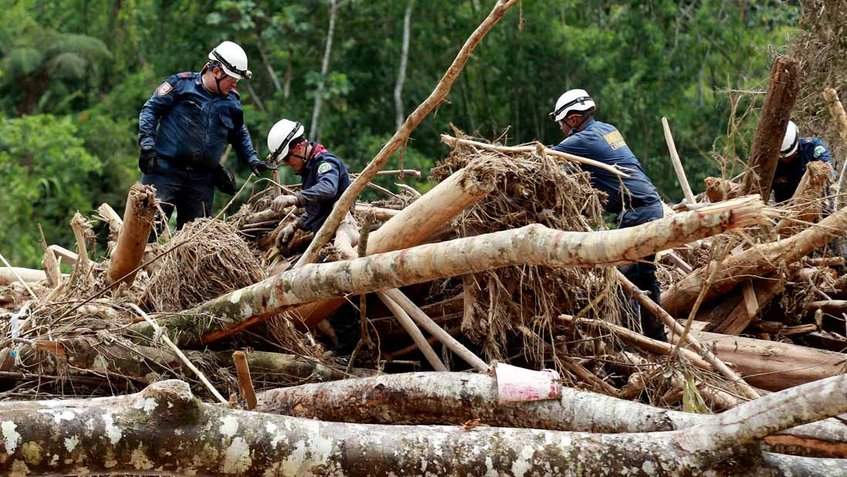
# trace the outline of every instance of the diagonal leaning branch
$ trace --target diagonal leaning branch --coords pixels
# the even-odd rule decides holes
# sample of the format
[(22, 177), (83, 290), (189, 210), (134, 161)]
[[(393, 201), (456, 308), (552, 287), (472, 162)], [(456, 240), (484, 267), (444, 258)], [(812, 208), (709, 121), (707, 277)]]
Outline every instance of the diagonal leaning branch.
[(483, 38), (518, 0), (498, 0), (493, 9), (467, 40), (448, 69), (427, 99), (412, 112), (401, 126), (336, 202), (331, 213), (295, 266), (297, 268), (315, 261), (319, 250), (335, 235), (335, 231), (348, 211), (352, 207), (356, 197), (362, 192), (368, 183), (388, 161), (391, 157), (408, 139), (412, 131), (436, 108), (442, 103), (449, 93), (453, 83), (464, 67), (473, 51)]
[[(615, 265), (634, 261), (662, 250), (737, 228), (763, 222), (763, 205), (758, 196), (751, 196), (709, 206), (627, 229), (590, 232), (568, 232), (549, 229), (537, 224), (515, 229), (379, 254), (347, 261), (310, 265), (288, 271), (209, 301), (179, 315), (166, 316), (160, 319), (161, 326), (183, 347), (199, 343), (203, 335), (217, 329), (232, 327), (255, 316), (276, 313), (288, 306), (349, 294), (361, 294), (508, 266), (525, 264), (558, 267), (586, 267)], [(148, 337), (153, 336), (152, 327), (145, 323), (137, 323), (132, 329)], [(199, 320), (203, 316), (213, 316), (213, 320)]]

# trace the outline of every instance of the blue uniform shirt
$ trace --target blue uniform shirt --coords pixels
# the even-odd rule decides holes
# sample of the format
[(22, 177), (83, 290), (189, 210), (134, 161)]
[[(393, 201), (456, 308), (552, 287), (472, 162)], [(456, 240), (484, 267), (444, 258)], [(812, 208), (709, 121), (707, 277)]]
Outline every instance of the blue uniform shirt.
[(772, 187), (775, 201), (780, 202), (790, 199), (793, 195), (801, 179), (805, 172), (807, 164), (811, 161), (822, 161), (828, 163), (834, 167), (833, 160), (826, 145), (821, 139), (815, 138), (800, 138), (798, 148), (798, 154), (789, 162), (779, 161), (776, 168)]
[(301, 172), (302, 182), (301, 191), (297, 193), (306, 212), (300, 219), (300, 224), (303, 229), (315, 232), (319, 230), (332, 210), (335, 203), (340, 197), (350, 184), (348, 169), (344, 163), (318, 143), (311, 143), (313, 148), (311, 158), (305, 163)]
[[(659, 205), (660, 199), (658, 192), (647, 176), (638, 160), (629, 148), (618, 130), (612, 125), (591, 119), (583, 130), (574, 132), (552, 149), (599, 161), (612, 166), (618, 166), (631, 177), (622, 179), (607, 171), (589, 165), (579, 164), (583, 169), (590, 173), (592, 186), (608, 195), (607, 210), (616, 213), (621, 212), (623, 208), (632, 209), (642, 207)], [(621, 180), (626, 189), (621, 189)]]
[(189, 166), (204, 170), (211, 170), (216, 167), (228, 143), (232, 144), (239, 159), (248, 164), (258, 159), (243, 119), (242, 106), (238, 94), (233, 92), (226, 96), (213, 94), (202, 85), (201, 73), (184, 72), (166, 78), (142, 107), (139, 118), (139, 143), (142, 149), (155, 148), (157, 155), (182, 166)]

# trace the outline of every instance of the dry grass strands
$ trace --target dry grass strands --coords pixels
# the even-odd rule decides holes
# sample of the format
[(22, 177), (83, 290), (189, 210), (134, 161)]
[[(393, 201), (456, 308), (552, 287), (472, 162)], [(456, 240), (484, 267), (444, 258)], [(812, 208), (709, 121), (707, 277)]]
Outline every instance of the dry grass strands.
[[(486, 359), (504, 360), (517, 349), (522, 349), (526, 361), (541, 365), (549, 355), (549, 346), (543, 346), (552, 342), (555, 317), (567, 310), (575, 312), (588, 307), (592, 316), (610, 317), (614, 321), (618, 313), (617, 295), (610, 286), (609, 269), (557, 269), (535, 266), (503, 268), (474, 275), (464, 279), (468, 305), (462, 327), (463, 334), (482, 345)], [(492, 150), (459, 143), (445, 160), (432, 170), (431, 176), (438, 180), (474, 161), (486, 173), (497, 177), (497, 188), (478, 204), (454, 221), (452, 228), (461, 238), (538, 223), (560, 230), (584, 231), (603, 228), (601, 197), (590, 185), (588, 175), (551, 158), (536, 153)]]
[(148, 285), (146, 299), (155, 311), (177, 311), (189, 308), (194, 305), (257, 282), (264, 278), (260, 263), (246, 243), (238, 234), (235, 228), (225, 222), (212, 219), (201, 219), (189, 223), (173, 237), (170, 243), (173, 247), (182, 242), (190, 241), (162, 258), (160, 266)]

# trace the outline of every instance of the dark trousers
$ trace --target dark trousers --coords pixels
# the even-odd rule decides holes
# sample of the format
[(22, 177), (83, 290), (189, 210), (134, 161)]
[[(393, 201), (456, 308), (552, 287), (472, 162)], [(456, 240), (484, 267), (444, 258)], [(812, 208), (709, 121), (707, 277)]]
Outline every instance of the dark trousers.
[[(649, 297), (656, 303), (660, 303), (660, 287), (656, 275), (655, 255), (651, 255), (638, 262), (620, 267), (621, 272), (642, 291), (649, 292)], [(626, 228), (642, 224), (663, 217), (662, 203), (658, 203), (632, 208), (621, 217), (619, 228)], [(632, 307), (632, 314), (640, 317), (641, 328), (644, 335), (650, 338), (666, 342), (668, 341), (664, 325), (654, 314), (635, 302)], [(632, 315), (625, 314), (625, 324), (629, 329), (637, 330)]]
[[(211, 215), (214, 192), (214, 171), (199, 170), (188, 167), (183, 167), (174, 161), (161, 158), (157, 158), (151, 172), (142, 174), (142, 184), (154, 186), (163, 211), (165, 215), (166, 224), (175, 209), (177, 213), (177, 226), (180, 230), (184, 224), (201, 217), (207, 217)], [(161, 232), (162, 226), (157, 227), (157, 233)], [(151, 236), (151, 241), (155, 240), (155, 236)]]

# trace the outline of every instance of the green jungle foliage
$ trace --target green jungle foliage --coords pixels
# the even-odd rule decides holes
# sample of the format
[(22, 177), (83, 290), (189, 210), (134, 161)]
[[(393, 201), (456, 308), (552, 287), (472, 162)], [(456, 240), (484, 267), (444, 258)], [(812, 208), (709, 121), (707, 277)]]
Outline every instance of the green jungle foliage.
[[(137, 169), (137, 118), (141, 106), (165, 76), (181, 71), (199, 71), (211, 47), (228, 38), (246, 49), (255, 78), (239, 85), (254, 145), (262, 156), (267, 155), (266, 134), (275, 121), (284, 117), (303, 121), (309, 131), (316, 95), (323, 99), (316, 136), (355, 171), (361, 170), (396, 130), (393, 93), (398, 77), (405, 11), (412, 2), (410, 49), (403, 94), (404, 115), (428, 96), (469, 35), (489, 12), (494, 0), (339, 0), (328, 75), (320, 75), (329, 22), (330, 0), (263, 1), (11, 0), (0, 12), (0, 176), (0, 252), (17, 266), (39, 267), (41, 252), (39, 223), (47, 242), (70, 247), (74, 241), (68, 223), (75, 210), (87, 215), (103, 201), (122, 211), (128, 186), (141, 176)], [(668, 158), (659, 118), (668, 116), (694, 192), (702, 188), (702, 177), (718, 173), (716, 156), (742, 161), (751, 137), (750, 125), (727, 138), (728, 124), (747, 110), (755, 111), (764, 96), (738, 93), (765, 88), (773, 55), (784, 51), (802, 14), (799, 3), (772, 0), (628, 1), (522, 0), (483, 41), (451, 90), (448, 100), (415, 131), (402, 155), (404, 166), (427, 170), (448, 151), (438, 136), (454, 127), (490, 140), (504, 135), (510, 145), (536, 140), (552, 145), (562, 139), (560, 130), (545, 118), (561, 91), (577, 87), (587, 89), (598, 103), (598, 119), (617, 125), (666, 199), (678, 200), (681, 195)], [(250, 172), (231, 155), (228, 162), (242, 181)], [(385, 178), (381, 185), (394, 189), (393, 178)], [(297, 182), (297, 177), (288, 172), (286, 182)], [(219, 208), (229, 197), (218, 197)], [(417, 186), (427, 188), (425, 177)]]

